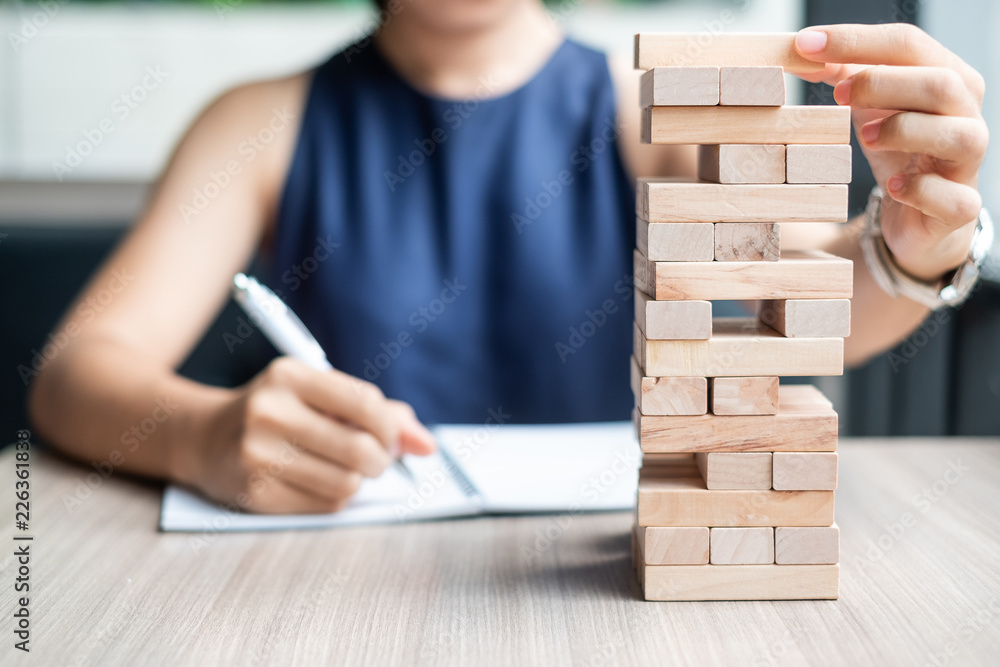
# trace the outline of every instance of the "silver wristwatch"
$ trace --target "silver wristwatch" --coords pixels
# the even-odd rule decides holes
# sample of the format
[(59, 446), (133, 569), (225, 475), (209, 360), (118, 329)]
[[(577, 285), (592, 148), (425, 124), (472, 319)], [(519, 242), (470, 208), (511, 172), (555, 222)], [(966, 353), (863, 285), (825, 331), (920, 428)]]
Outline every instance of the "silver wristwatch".
[(867, 267), (875, 281), (885, 292), (894, 297), (902, 296), (935, 310), (945, 307), (959, 305), (967, 299), (979, 278), (980, 272), (993, 244), (994, 228), (990, 215), (985, 208), (981, 209), (969, 254), (965, 262), (951, 274), (951, 279), (945, 284), (932, 285), (915, 279), (899, 268), (884, 240), (881, 223), (882, 201), (882, 191), (877, 185), (871, 192), (865, 214), (865, 225), (860, 241)]

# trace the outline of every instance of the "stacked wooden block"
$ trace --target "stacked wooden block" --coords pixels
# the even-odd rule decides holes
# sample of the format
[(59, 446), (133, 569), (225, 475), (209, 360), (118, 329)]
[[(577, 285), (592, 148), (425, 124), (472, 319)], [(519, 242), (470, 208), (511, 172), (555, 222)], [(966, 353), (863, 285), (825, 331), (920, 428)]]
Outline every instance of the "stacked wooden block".
[[(834, 492), (837, 482), (837, 415), (818, 389), (807, 385), (779, 385), (779, 376), (841, 375), (843, 368), (843, 338), (849, 335), (852, 262), (817, 251), (780, 251), (779, 222), (846, 222), (848, 207), (850, 109), (831, 106), (785, 106), (785, 71), (815, 71), (818, 66), (799, 57), (792, 48), (793, 35), (718, 35), (704, 41), (696, 35), (637, 35), (636, 66), (642, 69), (643, 140), (657, 144), (699, 144), (699, 181), (638, 181), (635, 324), (632, 380), (643, 463), (640, 473), (633, 555), (646, 600), (825, 599), (838, 597), (839, 532), (834, 522)], [(755, 318), (712, 318), (712, 300), (758, 301)]]

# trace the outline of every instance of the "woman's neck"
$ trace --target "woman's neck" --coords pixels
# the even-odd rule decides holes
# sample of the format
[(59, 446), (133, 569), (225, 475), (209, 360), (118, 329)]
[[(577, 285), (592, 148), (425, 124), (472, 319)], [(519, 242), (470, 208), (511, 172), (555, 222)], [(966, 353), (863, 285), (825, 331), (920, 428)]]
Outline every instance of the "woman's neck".
[(496, 97), (519, 87), (531, 79), (544, 65), (562, 42), (563, 36), (537, 0), (520, 0), (485, 24), (463, 29), (449, 29), (428, 21), (417, 12), (404, 9), (387, 22), (376, 37), (377, 48), (403, 78), (420, 91), (439, 97), (454, 99), (467, 99)]

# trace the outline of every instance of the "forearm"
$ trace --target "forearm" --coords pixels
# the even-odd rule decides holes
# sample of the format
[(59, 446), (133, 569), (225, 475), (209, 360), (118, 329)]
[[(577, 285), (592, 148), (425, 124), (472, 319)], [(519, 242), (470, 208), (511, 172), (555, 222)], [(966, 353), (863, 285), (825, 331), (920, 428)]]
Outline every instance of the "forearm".
[(843, 227), (841, 233), (824, 249), (828, 252), (852, 260), (854, 265), (854, 292), (851, 308), (851, 335), (845, 342), (845, 363), (850, 366), (859, 365), (873, 356), (891, 348), (917, 329), (930, 313), (929, 308), (905, 298), (895, 298), (884, 292), (874, 280), (866, 264), (858, 241), (863, 220), (856, 219)]
[(208, 417), (231, 395), (230, 391), (201, 385), (177, 376), (172, 370), (112, 341), (96, 340), (78, 340), (47, 365), (32, 385), (29, 404), (32, 419), (39, 434), (65, 454), (86, 462), (110, 464), (114, 469), (155, 478), (190, 481), (192, 452), (204, 440)]

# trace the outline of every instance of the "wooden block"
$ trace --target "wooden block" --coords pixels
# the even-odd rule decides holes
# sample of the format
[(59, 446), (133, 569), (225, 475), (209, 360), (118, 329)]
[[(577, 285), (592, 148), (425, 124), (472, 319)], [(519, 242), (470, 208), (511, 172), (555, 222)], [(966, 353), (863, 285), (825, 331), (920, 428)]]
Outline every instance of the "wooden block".
[(848, 185), (722, 184), (676, 179), (638, 179), (637, 215), (643, 219), (652, 222), (845, 222), (848, 214)]
[(838, 337), (845, 338), (850, 335), (851, 309), (849, 299), (789, 299), (787, 300), (766, 300), (761, 302), (757, 316), (766, 324), (787, 337)]
[(640, 330), (649, 339), (706, 339), (711, 337), (713, 324), (711, 302), (702, 300), (686, 301), (655, 301), (640, 290), (635, 289), (635, 318)]
[(775, 376), (761, 376), (759, 377), (720, 377), (712, 378), (709, 386), (711, 410), (715, 415), (772, 415), (778, 413), (779, 401), (779, 378)]
[(638, 525), (675, 527), (694, 526), (734, 527), (813, 526), (831, 526), (834, 518), (834, 491), (722, 490), (707, 490), (700, 476), (690, 477), (653, 477), (640, 470), (638, 486), (637, 513)]
[(841, 375), (843, 371), (843, 339), (831, 338), (788, 338), (750, 318), (715, 318), (712, 337), (707, 340), (654, 340), (646, 338), (636, 325), (634, 329), (634, 353), (639, 365), (647, 376), (698, 376), (702, 377), (737, 376), (760, 376), (770, 374), (781, 376), (804, 376)]
[(774, 455), (773, 488), (777, 490), (833, 490), (837, 488), (838, 474), (838, 456), (836, 452), (779, 452)]
[(774, 528), (768, 527), (759, 527), (755, 528), (711, 528), (710, 544), (711, 564), (716, 565), (763, 565), (775, 563), (775, 547)]
[(848, 144), (850, 139), (851, 121), (850, 108), (830, 105), (788, 105), (779, 107), (738, 107), (728, 106), (706, 107), (648, 107), (642, 115), (641, 139), (646, 144)]
[(783, 385), (780, 390), (778, 414), (769, 417), (755, 416), (722, 416), (712, 415), (668, 417), (637, 415), (639, 441), (644, 454), (683, 452), (760, 451), (765, 452), (794, 451), (835, 451), (837, 447), (838, 429), (838, 416), (829, 403), (816, 388), (810, 385)]
[(756, 106), (779, 107), (785, 104), (786, 93), (783, 68), (773, 66), (752, 66), (750, 67), (723, 67), (720, 71), (720, 104), (728, 106)]
[(818, 72), (823, 70), (823, 64), (808, 60), (799, 55), (794, 46), (795, 33), (739, 33), (709, 34), (703, 33), (672, 33), (668, 34), (642, 33), (635, 35), (634, 50), (634, 65), (637, 70), (663, 66), (777, 66), (794, 73)]
[(714, 257), (715, 261), (778, 261), (780, 254), (780, 227), (775, 223), (715, 223)]
[(782, 145), (724, 144), (699, 145), (698, 176), (701, 180), (724, 184), (784, 184), (786, 171), (785, 160), (786, 147)]
[(846, 184), (852, 181), (852, 148), (848, 145), (795, 145), (787, 147), (786, 172), (786, 182), (791, 183), (825, 183)]
[(835, 524), (829, 527), (779, 527), (775, 529), (775, 563), (782, 565), (819, 564), (834, 564), (839, 562), (839, 545), (840, 539), (839, 527)]
[(709, 561), (710, 530), (706, 527), (636, 527), (635, 533), (637, 538), (640, 557), (643, 563), (662, 565), (706, 565)]
[(850, 299), (853, 291), (853, 265), (851, 261), (819, 251), (783, 251), (778, 262), (653, 262), (634, 250), (634, 277), (636, 286), (654, 299), (671, 301), (686, 300), (771, 299)]
[(675, 378), (663, 377), (645, 377), (633, 356), (631, 362), (632, 391), (636, 398), (636, 404), (641, 414), (670, 416), (687, 415), (702, 415), (707, 413), (708, 399), (707, 382), (706, 378), (694, 377)]
[(640, 580), (646, 600), (655, 601), (782, 600), (806, 600), (837, 599), (839, 592), (839, 565), (801, 565), (667, 566), (643, 565)]
[(712, 225), (703, 223), (678, 223), (672, 224), (650, 223), (637, 217), (636, 247), (647, 257), (661, 261), (710, 261), (714, 260), (715, 244), (715, 237)]
[(714, 106), (719, 104), (720, 96), (720, 68), (710, 66), (698, 66), (696, 67), (656, 67), (647, 71), (642, 75), (640, 83), (640, 107), (658, 106)]
[(765, 452), (696, 452), (694, 458), (698, 469), (708, 490), (766, 490), (772, 488), (772, 454)]

